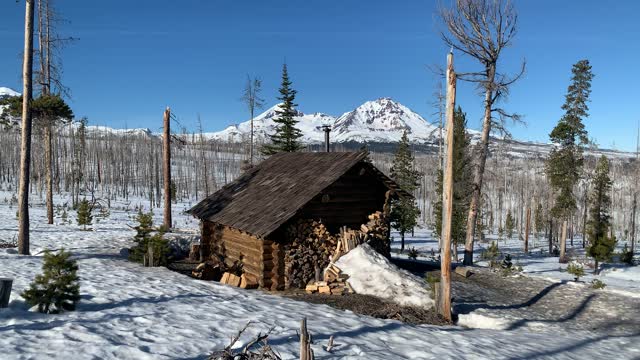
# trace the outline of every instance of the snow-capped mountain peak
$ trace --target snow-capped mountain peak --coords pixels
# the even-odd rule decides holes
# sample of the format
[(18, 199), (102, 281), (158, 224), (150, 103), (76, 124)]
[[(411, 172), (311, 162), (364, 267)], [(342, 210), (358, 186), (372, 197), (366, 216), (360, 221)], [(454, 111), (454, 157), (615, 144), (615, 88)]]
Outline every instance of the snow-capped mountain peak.
[[(423, 142), (431, 140), (436, 129), (419, 115), (403, 105), (389, 98), (380, 98), (376, 100), (366, 102), (355, 109), (342, 115), (338, 118), (322, 113), (306, 114), (298, 110), (296, 116), (297, 126), (303, 133), (302, 141), (309, 143), (320, 143), (324, 141), (323, 125), (329, 125), (332, 129), (332, 142), (395, 142), (399, 140), (406, 129), (412, 142)], [(275, 131), (275, 124), (273, 120), (277, 115), (276, 111), (279, 105), (275, 105), (254, 118), (254, 129), (256, 137), (266, 137)], [(247, 137), (250, 131), (250, 122), (246, 121), (242, 123), (230, 126), (219, 132), (207, 134), (210, 138), (237, 141)]]
[(437, 129), (415, 112), (390, 98), (385, 97), (366, 102), (355, 109), (340, 116), (334, 124), (334, 137), (336, 141), (361, 141), (384, 142), (394, 142), (399, 140), (406, 129), (411, 141), (426, 141), (432, 138), (433, 134)]
[(17, 92), (10, 88), (6, 87), (0, 87), (0, 99), (2, 99), (8, 97), (16, 96), (20, 96), (21, 94)]
[[(296, 114), (295, 118), (298, 122), (295, 126), (302, 131), (303, 135), (302, 142), (315, 143), (323, 141), (323, 134), (321, 129), (323, 125), (331, 125), (335, 122), (335, 117), (321, 113), (306, 114), (296, 109)], [(280, 107), (280, 103), (266, 110), (254, 118), (254, 136), (265, 138), (274, 133), (276, 124), (274, 120), (277, 116), (276, 110)], [(250, 120), (229, 126), (222, 131), (206, 134), (204, 135), (210, 138), (225, 140), (239, 141), (249, 136), (250, 130)]]

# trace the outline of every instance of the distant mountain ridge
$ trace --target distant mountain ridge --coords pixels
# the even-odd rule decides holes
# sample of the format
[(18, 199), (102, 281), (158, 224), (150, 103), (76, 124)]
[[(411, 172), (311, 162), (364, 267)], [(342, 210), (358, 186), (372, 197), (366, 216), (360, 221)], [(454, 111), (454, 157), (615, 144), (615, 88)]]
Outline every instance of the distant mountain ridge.
[[(324, 141), (324, 134), (322, 127), (328, 124), (331, 128), (331, 141), (339, 143), (348, 142), (397, 142), (406, 129), (412, 142), (418, 142), (422, 143), (433, 141), (439, 128), (428, 122), (418, 114), (401, 104), (389, 98), (380, 98), (376, 100), (366, 102), (355, 109), (337, 117), (321, 113), (305, 114), (299, 111), (296, 116), (297, 126), (303, 133), (302, 141), (306, 143), (320, 143)], [(248, 136), (250, 132), (250, 120), (230, 126), (221, 131), (206, 133), (206, 138), (230, 141), (240, 141)], [(254, 136), (266, 138), (275, 131), (276, 123), (272, 120), (277, 116), (276, 111), (279, 105), (275, 105), (256, 117), (254, 121)]]
[(19, 96), (22, 95), (18, 92), (13, 90), (13, 89), (6, 87), (0, 87), (0, 99), (2, 99), (13, 96)]
[[(338, 117), (322, 113), (306, 114), (297, 110), (297, 126), (303, 133), (302, 142), (309, 144), (320, 144), (324, 142), (323, 125), (331, 126), (331, 143), (349, 143), (394, 144), (399, 141), (404, 131), (407, 130), (411, 142), (420, 146), (416, 147), (416, 151), (431, 151), (438, 143), (439, 127), (431, 124), (418, 114), (407, 107), (387, 97), (385, 97), (363, 103), (353, 110), (345, 113)], [(509, 155), (518, 157), (531, 156), (546, 156), (552, 148), (552, 144), (494, 137), (492, 152), (499, 151), (498, 148), (505, 149)], [(204, 133), (205, 139), (237, 142), (248, 141), (250, 134), (250, 120), (229, 126), (220, 131)], [(277, 116), (276, 111), (279, 105), (275, 105), (254, 118), (254, 134), (256, 138), (267, 139), (275, 130), (276, 124), (273, 120)], [(88, 125), (87, 132), (93, 134), (102, 134), (148, 136), (161, 136), (147, 128), (117, 129), (105, 126)], [(599, 149), (597, 150), (587, 150), (585, 154), (605, 154), (609, 156), (621, 158), (634, 158), (636, 153), (609, 149)], [(17, 92), (5, 87), (0, 87), (0, 98), (21, 95)], [(467, 129), (474, 143), (480, 138), (480, 131)], [(66, 129), (77, 128), (80, 123), (74, 122), (65, 126)], [(15, 119), (18, 125), (20, 119)], [(4, 110), (0, 106), (0, 113)]]

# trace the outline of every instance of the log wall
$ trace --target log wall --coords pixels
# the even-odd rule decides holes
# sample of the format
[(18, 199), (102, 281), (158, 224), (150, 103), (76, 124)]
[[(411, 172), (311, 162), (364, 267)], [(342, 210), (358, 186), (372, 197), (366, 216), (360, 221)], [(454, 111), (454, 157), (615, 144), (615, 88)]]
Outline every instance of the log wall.
[(368, 222), (368, 215), (383, 209), (387, 188), (367, 169), (360, 165), (356, 165), (339, 179), (320, 193), (302, 209), (294, 219), (309, 219), (320, 220), (332, 233), (336, 233), (343, 226), (359, 229), (361, 224)]
[(202, 247), (206, 247), (210, 249), (208, 255), (215, 254), (223, 257), (225, 262), (229, 267), (237, 261), (242, 263), (244, 272), (255, 277), (260, 282), (264, 277), (263, 244), (262, 240), (250, 234), (218, 224), (207, 222), (203, 222), (202, 227)]

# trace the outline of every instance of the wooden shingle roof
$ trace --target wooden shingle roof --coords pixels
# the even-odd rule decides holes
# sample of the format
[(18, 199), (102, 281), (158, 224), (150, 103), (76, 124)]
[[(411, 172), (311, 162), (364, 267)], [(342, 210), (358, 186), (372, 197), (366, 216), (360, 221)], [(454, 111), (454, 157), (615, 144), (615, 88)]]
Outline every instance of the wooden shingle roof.
[(262, 237), (266, 237), (295, 215), (297, 211), (310, 201), (324, 189), (330, 185), (357, 164), (362, 162), (371, 168), (381, 182), (401, 196), (412, 196), (402, 190), (390, 179), (372, 165), (363, 162), (367, 154), (361, 152), (312, 152), (307, 153), (279, 153), (268, 158), (196, 205), (186, 212), (200, 219), (218, 223)]

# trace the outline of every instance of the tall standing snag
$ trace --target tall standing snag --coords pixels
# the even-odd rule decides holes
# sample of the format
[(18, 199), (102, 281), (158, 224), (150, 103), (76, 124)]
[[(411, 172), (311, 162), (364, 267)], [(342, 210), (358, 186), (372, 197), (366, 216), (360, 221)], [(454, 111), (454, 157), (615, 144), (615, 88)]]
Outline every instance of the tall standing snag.
[(250, 166), (253, 166), (254, 158), (254, 113), (256, 109), (261, 109), (264, 105), (264, 100), (259, 96), (261, 89), (262, 83), (260, 78), (256, 77), (251, 78), (248, 74), (247, 79), (242, 99), (246, 104), (250, 114), (250, 138), (249, 161)]
[(171, 202), (171, 154), (170, 145), (171, 141), (170, 136), (170, 125), (171, 111), (169, 107), (167, 107), (164, 113), (163, 126), (163, 165), (164, 187), (164, 219), (163, 224), (166, 229), (170, 229), (172, 225)]
[(503, 109), (496, 106), (497, 102), (508, 93), (509, 88), (524, 72), (525, 65), (523, 61), (521, 71), (515, 77), (508, 77), (497, 72), (497, 64), (502, 50), (509, 46), (516, 33), (517, 15), (510, 1), (506, 0), (456, 0), (452, 9), (441, 8), (440, 15), (449, 34), (441, 33), (444, 42), (453, 48), (477, 60), (482, 66), (482, 71), (458, 74), (457, 78), (477, 84), (480, 90), (484, 92), (484, 112), (483, 123), (477, 162), (474, 174), (473, 189), (467, 221), (467, 231), (465, 244), (464, 265), (473, 265), (473, 253), (474, 237), (481, 197), (483, 178), (490, 140), (489, 136), (493, 128), (505, 132), (504, 123), (506, 119), (517, 120), (521, 118), (516, 114), (508, 113)]
[(451, 237), (453, 206), (453, 174), (454, 138), (453, 134), (454, 130), (454, 112), (456, 93), (456, 75), (453, 66), (453, 53), (449, 53), (447, 60), (448, 64), (447, 71), (447, 105), (446, 114), (447, 128), (446, 149), (447, 153), (443, 187), (443, 215), (442, 237), (441, 276), (439, 297), (438, 301), (441, 313), (447, 320), (451, 321)]
[(22, 115), (20, 173), (19, 194), (19, 219), (18, 250), (21, 255), (29, 255), (29, 219), (28, 204), (31, 148), (31, 136), (32, 124), (30, 104), (32, 97), (33, 44), (33, 25), (34, 15), (33, 0), (26, 0), (25, 19), (25, 37), (23, 67), (23, 100)]

